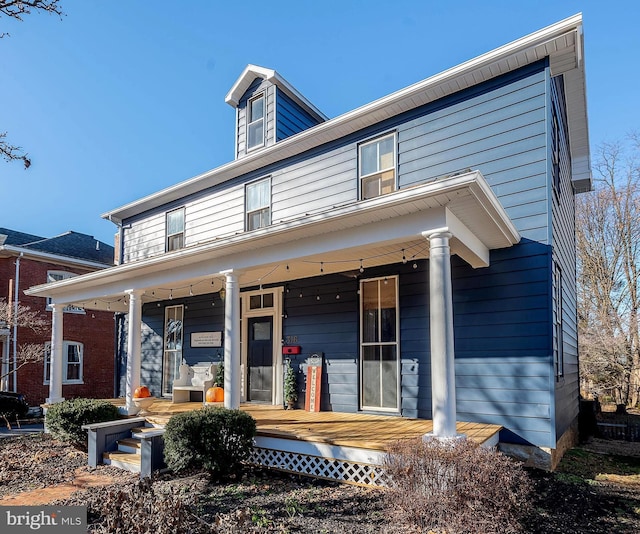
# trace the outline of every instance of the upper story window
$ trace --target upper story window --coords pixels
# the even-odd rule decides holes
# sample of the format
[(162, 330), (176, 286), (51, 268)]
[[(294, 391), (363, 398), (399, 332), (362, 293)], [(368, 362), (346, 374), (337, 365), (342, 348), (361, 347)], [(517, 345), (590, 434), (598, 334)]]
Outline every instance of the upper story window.
[[(71, 341), (63, 341), (62, 364), (62, 380), (63, 384), (78, 383), (83, 383), (83, 344)], [(51, 368), (51, 345), (48, 341), (45, 345), (44, 374), (44, 383), (48, 384), (50, 380)]]
[[(71, 272), (65, 271), (60, 271), (52, 270), (47, 272), (47, 283), (59, 281), (74, 277), (76, 274)], [(68, 313), (75, 313), (84, 314), (85, 310), (81, 307), (72, 305), (68, 305), (63, 308), (63, 312)], [(47, 311), (51, 311), (52, 298), (48, 297), (46, 307)]]
[(269, 177), (265, 179), (246, 185), (246, 228), (248, 231), (268, 226), (271, 222), (271, 181)]
[(359, 145), (359, 166), (360, 198), (363, 200), (390, 193), (396, 190), (396, 135), (393, 133)]
[(264, 133), (265, 99), (263, 94), (250, 100), (247, 106), (247, 150), (264, 145)]
[(168, 252), (180, 249), (184, 247), (184, 226), (185, 212), (184, 207), (176, 210), (166, 213), (166, 251)]

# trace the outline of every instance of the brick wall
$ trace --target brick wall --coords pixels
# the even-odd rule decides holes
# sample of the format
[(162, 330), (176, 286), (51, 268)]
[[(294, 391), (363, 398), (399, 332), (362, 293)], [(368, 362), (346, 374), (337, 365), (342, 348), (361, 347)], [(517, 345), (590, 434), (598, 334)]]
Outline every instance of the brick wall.
[[(63, 322), (64, 340), (78, 342), (84, 344), (83, 365), (83, 384), (63, 384), (62, 394), (66, 399), (78, 397), (99, 398), (110, 398), (114, 396), (114, 314), (110, 312), (86, 310), (86, 314), (64, 313)], [(90, 270), (31, 260), (23, 257), (20, 263), (19, 297), (20, 303), (40, 312), (47, 319), (47, 329), (41, 334), (35, 334), (27, 329), (18, 329), (18, 345), (25, 343), (36, 343), (42, 345), (44, 355), (44, 344), (51, 339), (51, 312), (46, 310), (46, 299), (41, 297), (30, 297), (23, 294), (24, 290), (32, 286), (46, 283), (48, 270), (68, 271), (77, 274), (84, 274)], [(30, 405), (35, 406), (42, 404), (49, 395), (49, 386), (44, 384), (44, 362), (25, 365), (18, 370), (18, 391), (25, 394)], [(15, 278), (15, 257), (0, 259), (0, 298), (8, 298), (9, 282)]]

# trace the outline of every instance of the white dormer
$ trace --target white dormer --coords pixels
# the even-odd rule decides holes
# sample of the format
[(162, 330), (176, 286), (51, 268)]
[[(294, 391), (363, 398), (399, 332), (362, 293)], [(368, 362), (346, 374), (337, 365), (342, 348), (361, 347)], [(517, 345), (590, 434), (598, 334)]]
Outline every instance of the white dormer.
[(225, 101), (236, 109), (236, 159), (266, 147), (329, 119), (274, 70), (249, 64), (227, 94)]

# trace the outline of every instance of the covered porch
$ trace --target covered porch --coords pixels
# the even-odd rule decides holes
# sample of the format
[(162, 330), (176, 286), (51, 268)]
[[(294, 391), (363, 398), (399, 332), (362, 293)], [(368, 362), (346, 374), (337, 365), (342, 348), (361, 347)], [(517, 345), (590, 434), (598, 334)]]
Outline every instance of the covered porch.
[[(132, 394), (141, 383), (143, 306), (151, 308), (216, 293), (224, 308), (218, 327), (223, 343), (225, 407), (238, 408), (245, 399), (248, 321), (252, 296), (263, 302), (263, 284), (273, 295), (269, 309), (273, 358), (270, 366), (273, 385), (268, 397), (273, 407), (283, 404), (283, 369), (282, 346), (285, 341), (283, 323), (292, 323), (283, 302), (288, 285), (335, 275), (359, 282), (377, 268), (387, 268), (387, 272), (371, 280), (386, 284), (388, 275), (396, 285), (400, 268), (422, 274), (428, 287), (418, 295), (427, 311), (417, 328), (424, 334), (419, 351), (425, 356), (408, 364), (413, 367), (429, 366), (430, 385), (420, 384), (430, 405), (422, 411), (434, 420), (420, 429), (437, 437), (449, 438), (457, 435), (456, 414), (455, 359), (451, 278), (451, 255), (457, 255), (474, 269), (490, 265), (490, 250), (513, 246), (521, 237), (480, 172), (472, 171), (401, 189), (390, 194), (348, 204), (292, 220), (274, 221), (268, 227), (214, 238), (207, 242), (188, 244), (182, 249), (119, 265), (102, 271), (29, 289), (27, 294), (51, 297), (52, 320), (50, 403), (63, 401), (61, 360), (63, 333), (63, 309), (67, 304), (127, 313), (128, 323), (126, 338), (126, 400), (123, 410), (130, 415), (137, 413)], [(373, 404), (362, 401), (365, 383), (361, 366), (363, 350), (358, 343), (357, 322), (351, 330), (354, 343), (345, 353), (354, 382), (349, 385), (349, 402), (327, 403), (340, 406), (340, 411), (370, 412), (371, 405), (380, 412), (394, 412), (393, 420), (404, 414), (404, 402), (414, 406), (418, 401), (417, 386), (409, 384), (403, 392), (402, 373), (403, 355), (400, 343), (398, 291), (394, 291), (389, 304), (380, 296), (375, 309), (389, 307), (393, 342), (390, 407), (377, 399)], [(351, 316), (358, 320), (360, 292), (353, 288)], [(315, 288), (314, 305), (307, 308), (312, 315), (321, 297)], [(333, 448), (324, 447), (321, 454), (335, 459)], [(162, 367), (163, 380), (170, 384), (171, 373)], [(416, 263), (428, 259), (428, 267), (423, 272)], [(286, 436), (264, 436), (265, 440), (287, 440)], [(255, 313), (265, 317), (265, 309), (259, 306)], [(288, 445), (277, 441), (271, 449)], [(319, 455), (320, 446), (307, 451)], [(309, 315), (306, 321), (313, 326), (314, 317)]]
[[(252, 463), (274, 469), (315, 477), (362, 485), (380, 485), (384, 483), (384, 476), (381, 465), (390, 444), (398, 439), (414, 439), (433, 432), (433, 420), (358, 413), (324, 412), (308, 412), (304, 410), (286, 410), (279, 406), (242, 403), (239, 408), (253, 417), (257, 424), (257, 432)], [(202, 402), (191, 402), (175, 404), (168, 400), (157, 400), (151, 406), (145, 419), (152, 425), (161, 429), (174, 414), (203, 408)], [(488, 424), (460, 422), (456, 424), (457, 433), (485, 447), (497, 446), (500, 426)], [(124, 399), (112, 399), (113, 403), (118, 406), (124, 405)]]

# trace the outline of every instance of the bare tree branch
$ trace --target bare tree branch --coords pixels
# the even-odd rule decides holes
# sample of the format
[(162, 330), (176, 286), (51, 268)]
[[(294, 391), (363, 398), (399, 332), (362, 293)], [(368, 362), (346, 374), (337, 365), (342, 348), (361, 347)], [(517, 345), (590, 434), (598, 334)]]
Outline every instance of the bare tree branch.
[(31, 162), (26, 153), (22, 153), (21, 147), (10, 145), (6, 140), (7, 132), (0, 132), (0, 154), (5, 161), (9, 162), (17, 160), (22, 160), (25, 168), (26, 169), (30, 168)]
[(578, 299), (582, 386), (588, 393), (613, 396), (616, 402), (636, 406), (640, 401), (640, 339), (639, 322), (640, 300), (640, 141), (637, 135), (631, 135), (628, 143), (607, 143), (600, 147), (595, 164), (594, 192), (576, 198), (576, 237), (579, 284)]
[[(0, 299), (0, 327), (7, 330), (12, 331), (15, 327), (29, 330), (35, 334), (39, 334), (45, 331), (50, 327), (47, 318), (43, 317), (39, 311), (33, 311), (30, 307), (18, 303), (17, 310), (14, 303), (7, 302), (5, 299)], [(0, 380), (11, 374), (27, 364), (40, 362), (44, 360), (44, 346), (40, 344), (26, 343), (18, 346), (15, 362), (15, 366), (9, 366), (8, 372), (0, 373)]]

